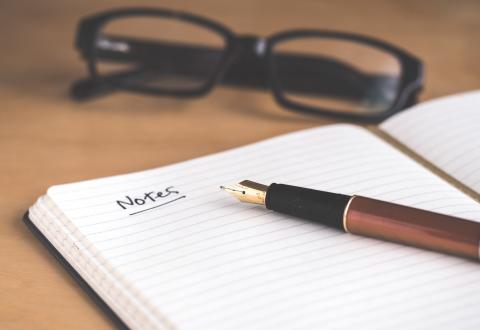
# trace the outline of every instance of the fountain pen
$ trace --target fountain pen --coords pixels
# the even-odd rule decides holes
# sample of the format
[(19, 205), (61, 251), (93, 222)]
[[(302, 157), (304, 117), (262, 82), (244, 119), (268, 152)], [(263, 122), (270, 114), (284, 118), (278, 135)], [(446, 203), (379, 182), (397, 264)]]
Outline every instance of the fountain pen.
[(239, 183), (220, 187), (243, 202), (264, 205), (267, 209), (336, 228), (352, 234), (360, 235), (422, 248), (467, 258), (479, 260), (480, 256), (480, 223), (464, 219), (383, 201), (356, 195), (351, 196), (283, 184), (274, 183), (269, 186), (246, 180)]

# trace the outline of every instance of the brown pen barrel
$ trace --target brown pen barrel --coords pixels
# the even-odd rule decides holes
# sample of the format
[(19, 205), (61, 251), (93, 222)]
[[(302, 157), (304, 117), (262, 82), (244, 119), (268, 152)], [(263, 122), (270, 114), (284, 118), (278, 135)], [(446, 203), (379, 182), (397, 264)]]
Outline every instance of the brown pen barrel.
[(344, 229), (351, 233), (428, 249), (479, 260), (480, 223), (400, 205), (390, 203), (359, 196), (353, 196), (346, 207), (344, 215)]

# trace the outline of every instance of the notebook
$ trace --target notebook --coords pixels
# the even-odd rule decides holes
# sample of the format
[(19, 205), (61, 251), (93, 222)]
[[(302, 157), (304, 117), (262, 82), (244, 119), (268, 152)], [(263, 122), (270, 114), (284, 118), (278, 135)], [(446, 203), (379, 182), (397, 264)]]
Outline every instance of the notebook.
[(374, 128), (340, 124), (298, 131), (242, 147), (172, 165), (140, 172), (50, 187), (28, 211), (24, 220), (79, 283), (115, 321), (117, 326), (135, 329), (217, 330), (244, 329), (480, 329), (480, 264), (474, 261), (345, 233), (320, 225), (273, 213), (259, 206), (239, 203), (219, 189), (220, 185), (250, 179), (266, 184), (277, 182), (346, 194), (356, 194), (470, 219), (480, 222), (480, 92), (471, 92), (424, 103), (402, 112)]

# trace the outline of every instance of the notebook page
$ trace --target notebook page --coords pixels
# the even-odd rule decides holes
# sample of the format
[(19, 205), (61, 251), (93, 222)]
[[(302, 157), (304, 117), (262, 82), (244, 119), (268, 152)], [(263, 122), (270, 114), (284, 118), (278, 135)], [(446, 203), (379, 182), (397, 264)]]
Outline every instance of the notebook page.
[(247, 178), (265, 183), (282, 182), (348, 194), (358, 194), (474, 219), (480, 221), (480, 206), (464, 194), (420, 166), (366, 130), (348, 125), (335, 125), (290, 134), (245, 147), (159, 169), (116, 177), (54, 187), (48, 190), (48, 196), (71, 221), (71, 229), (103, 264), (109, 267), (125, 288), (155, 306), (178, 329), (292, 329), (327, 328), (404, 329), (410, 325), (450, 329), (453, 323), (457, 329), (480, 326), (478, 307), (480, 303), (480, 267), (476, 263), (453, 257), (353, 235), (271, 212), (259, 206), (239, 203), (217, 188), (222, 184), (235, 182)]
[(480, 92), (476, 91), (447, 97), (423, 103), (393, 117), (380, 125), (383, 130), (444, 171), (476, 192), (480, 194)]

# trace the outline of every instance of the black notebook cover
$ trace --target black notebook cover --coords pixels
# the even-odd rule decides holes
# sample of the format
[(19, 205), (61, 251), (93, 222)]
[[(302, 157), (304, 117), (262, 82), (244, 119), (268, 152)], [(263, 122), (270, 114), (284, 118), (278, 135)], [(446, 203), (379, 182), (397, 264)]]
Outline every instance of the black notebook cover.
[(23, 218), (24, 222), (30, 230), (42, 243), (48, 250), (60, 263), (73, 278), (94, 302), (99, 306), (101, 310), (107, 314), (114, 324), (114, 325), (120, 329), (129, 329), (127, 326), (118, 316), (93, 289), (80, 275), (60, 253), (50, 242), (35, 225), (30, 219), (27, 211)]

